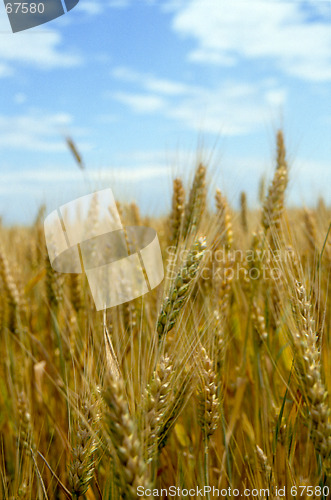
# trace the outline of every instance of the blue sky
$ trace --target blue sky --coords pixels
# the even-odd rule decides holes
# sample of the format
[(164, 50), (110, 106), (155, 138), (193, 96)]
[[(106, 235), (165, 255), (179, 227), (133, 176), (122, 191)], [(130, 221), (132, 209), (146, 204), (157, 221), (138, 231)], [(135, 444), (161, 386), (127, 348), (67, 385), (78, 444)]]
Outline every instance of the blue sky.
[[(46, 202), (49, 211), (78, 196), (106, 186), (112, 187), (115, 197), (121, 200), (138, 201), (145, 213), (162, 213), (170, 206), (172, 178), (180, 174), (187, 182), (198, 157), (210, 162), (211, 192), (217, 184), (235, 205), (242, 190), (247, 190), (251, 207), (256, 204), (257, 185), (262, 174), (272, 176), (275, 132), (281, 124), (286, 135), (291, 174), (288, 203), (311, 205), (322, 195), (330, 202), (331, 167), (331, 5), (329, 0), (289, 1), (161, 0), (80, 0), (79, 5), (65, 15), (40, 27), (12, 34), (4, 7), (0, 7), (0, 211), (6, 223), (32, 221), (41, 202)], [(67, 133), (75, 140), (86, 164), (86, 174), (78, 169), (63, 140)]]

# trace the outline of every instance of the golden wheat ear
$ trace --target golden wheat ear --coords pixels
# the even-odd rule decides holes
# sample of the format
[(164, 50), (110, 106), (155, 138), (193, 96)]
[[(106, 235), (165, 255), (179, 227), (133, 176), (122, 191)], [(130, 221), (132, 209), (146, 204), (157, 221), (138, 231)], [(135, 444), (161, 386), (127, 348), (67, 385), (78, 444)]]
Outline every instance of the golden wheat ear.
[(138, 431), (137, 423), (129, 408), (124, 382), (122, 376), (118, 377), (114, 376), (114, 372), (110, 372), (106, 378), (103, 393), (103, 398), (105, 405), (104, 420), (113, 451), (109, 450), (110, 455), (114, 457), (117, 481), (124, 498), (135, 499), (137, 496), (137, 490), (138, 486), (147, 488), (150, 483), (148, 470), (144, 461), (144, 447)]
[(245, 233), (248, 233), (248, 216), (247, 201), (247, 197), (246, 192), (243, 191), (240, 196), (241, 217), (241, 222), (242, 228)]
[(221, 193), (220, 189), (216, 189), (215, 197), (217, 216), (217, 220), (219, 231), (219, 241), (224, 244), (226, 250), (228, 251), (232, 248), (233, 240), (233, 234), (232, 223), (229, 206), (226, 198)]
[(151, 459), (158, 451), (158, 446), (164, 418), (168, 410), (174, 395), (174, 376), (173, 367), (169, 355), (163, 355), (157, 364), (156, 368), (153, 373), (151, 381), (148, 385), (145, 392), (146, 429), (148, 448), (148, 459)]
[(217, 382), (215, 370), (213, 364), (213, 362), (208, 355), (204, 347), (200, 346), (197, 352), (197, 360), (200, 379), (198, 390), (198, 420), (203, 432), (204, 439), (209, 439), (215, 432), (218, 426), (220, 417), (219, 408), (219, 399), (217, 395)]
[[(268, 193), (263, 205), (262, 218), (262, 225), (265, 231), (268, 231), (270, 228), (274, 230), (274, 233), (279, 233), (280, 228), (281, 216), (284, 210), (285, 191), (288, 183), (288, 167), (286, 159), (286, 153), (283, 135), (280, 130), (277, 134), (277, 144), (276, 167), (274, 177), (268, 191)], [(274, 239), (278, 235), (275, 234)]]
[(323, 461), (323, 467), (329, 476), (331, 472), (331, 424), (329, 419), (331, 411), (328, 402), (328, 393), (324, 383), (324, 373), (321, 361), (321, 353), (313, 315), (313, 310), (312, 305), (308, 297), (304, 284), (295, 280), (294, 295), (292, 301), (293, 312), (297, 329), (293, 337), (295, 360), (295, 365), (300, 387), (307, 400), (310, 424), (310, 433), (314, 446), (321, 456)]

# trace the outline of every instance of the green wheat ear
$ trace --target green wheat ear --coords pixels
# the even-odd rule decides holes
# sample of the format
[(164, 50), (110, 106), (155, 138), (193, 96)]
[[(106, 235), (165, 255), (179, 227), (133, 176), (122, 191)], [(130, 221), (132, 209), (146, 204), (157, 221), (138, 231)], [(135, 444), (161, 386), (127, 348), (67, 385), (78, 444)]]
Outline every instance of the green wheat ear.
[(73, 495), (77, 497), (84, 495), (87, 491), (92, 480), (95, 468), (95, 459), (98, 448), (98, 443), (96, 435), (97, 427), (100, 418), (99, 409), (99, 401), (91, 402), (87, 396), (81, 406), (81, 413), (77, 420), (75, 428), (74, 437), (75, 442), (72, 448), (72, 456), (68, 474), (69, 484)]
[(170, 287), (169, 294), (165, 299), (160, 312), (157, 323), (157, 331), (160, 339), (170, 331), (174, 327), (180, 312), (183, 308), (189, 296), (190, 291), (198, 272), (199, 266), (206, 249), (206, 238), (200, 238), (194, 242), (194, 243), (190, 249), (186, 260), (184, 264), (180, 269), (178, 273)]

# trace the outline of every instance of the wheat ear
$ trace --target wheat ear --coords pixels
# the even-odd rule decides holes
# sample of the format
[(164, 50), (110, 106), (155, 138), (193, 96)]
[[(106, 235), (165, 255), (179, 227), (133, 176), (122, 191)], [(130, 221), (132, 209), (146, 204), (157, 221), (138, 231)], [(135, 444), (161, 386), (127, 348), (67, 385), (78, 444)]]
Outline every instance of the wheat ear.
[(201, 346), (198, 352), (198, 366), (200, 378), (198, 389), (198, 415), (199, 423), (203, 431), (204, 438), (207, 439), (214, 433), (217, 428), (219, 421), (219, 400), (217, 394), (217, 389), (216, 376), (212, 361), (208, 355), (204, 347)]
[(215, 198), (217, 213), (219, 229), (220, 238), (221, 244), (223, 241), (226, 250), (230, 250), (232, 246), (233, 242), (233, 234), (231, 217), (229, 208), (228, 203), (225, 197), (224, 197), (219, 189), (216, 190)]
[(262, 220), (262, 225), (265, 231), (266, 231), (273, 226), (277, 232), (279, 230), (281, 217), (284, 207), (284, 202), (285, 192), (288, 182), (288, 168), (286, 160), (286, 153), (283, 135), (280, 130), (277, 135), (277, 148), (276, 169), (273, 180), (269, 188), (268, 193), (263, 205)]
[(287, 174), (287, 170), (284, 166), (280, 167), (276, 170), (274, 178), (268, 192), (268, 194), (263, 207), (262, 220), (262, 224), (266, 232), (271, 226), (278, 226), (280, 221), (281, 216), (284, 208), (284, 195), (288, 180)]
[(158, 449), (159, 440), (165, 416), (169, 406), (169, 402), (173, 395), (171, 383), (173, 372), (172, 364), (169, 356), (165, 354), (161, 358), (157, 365), (152, 377), (152, 379), (146, 390), (146, 414), (148, 431), (147, 443), (148, 441), (148, 458), (150, 459)]
[(268, 458), (263, 450), (257, 445), (256, 446), (256, 452), (261, 468), (263, 472), (266, 484), (266, 485), (269, 489), (271, 486), (271, 492), (272, 496), (270, 497), (274, 499), (274, 500), (278, 500), (280, 496), (273, 495), (273, 491), (275, 490), (276, 486), (275, 480), (272, 467), (269, 462)]
[(316, 221), (312, 212), (311, 210), (305, 209), (304, 212), (304, 219), (306, 230), (307, 237), (310, 248), (313, 254), (314, 255), (317, 250), (317, 240), (318, 242), (317, 233), (317, 228)]
[(240, 196), (241, 216), (241, 224), (244, 231), (246, 234), (248, 231), (248, 224), (247, 205), (247, 197), (245, 192), (243, 191)]
[(184, 220), (183, 235), (184, 239), (189, 233), (195, 233), (197, 229), (201, 219), (202, 214), (204, 210), (206, 202), (206, 168), (200, 163), (196, 170), (192, 186), (190, 191), (189, 198), (188, 202), (185, 208)]
[(172, 245), (176, 245), (181, 235), (184, 213), (185, 197), (185, 193), (181, 179), (176, 178), (173, 182), (172, 212), (170, 216), (171, 234), (170, 240)]
[(107, 387), (103, 392), (103, 398), (106, 404), (105, 417), (110, 439), (115, 451), (117, 459), (117, 477), (122, 494), (124, 499), (137, 499), (137, 487), (140, 486), (147, 488), (149, 484), (146, 467), (143, 458), (143, 448), (141, 439), (139, 438), (137, 424), (130, 412), (127, 399), (124, 382), (122, 376), (115, 376), (115, 371), (109, 374), (107, 381)]
[(184, 264), (180, 269), (170, 288), (169, 294), (164, 301), (157, 322), (157, 330), (160, 339), (170, 331), (174, 326), (179, 314), (186, 302), (194, 280), (198, 272), (199, 266), (205, 252), (206, 246), (206, 238), (200, 238), (195, 241), (190, 250)]
[[(202, 429), (204, 444), (204, 477), (205, 485), (209, 487), (209, 448), (210, 438), (216, 430), (218, 425), (220, 416), (219, 411), (219, 399), (217, 395), (217, 386), (216, 375), (213, 367), (213, 363), (206, 351), (205, 348), (200, 345), (197, 354), (197, 360), (200, 379), (198, 387), (198, 421)], [(207, 499), (210, 500), (210, 494), (207, 492)]]
[(81, 406), (81, 413), (77, 421), (77, 425), (75, 431), (75, 445), (72, 449), (72, 457), (69, 469), (69, 482), (73, 496), (78, 497), (85, 494), (88, 489), (94, 473), (95, 465), (95, 452), (97, 448), (96, 427), (99, 419), (98, 402), (93, 403), (86, 397)]
[(7, 259), (3, 249), (0, 247), (0, 276), (6, 296), (9, 311), (8, 318), (8, 326), (10, 330), (15, 331), (17, 324), (17, 319), (21, 311), (22, 307), (22, 300), (20, 295), (19, 290), (15, 282)]
[(294, 338), (296, 370), (301, 388), (307, 399), (309, 413), (309, 417), (311, 424), (311, 438), (316, 449), (322, 457), (325, 470), (330, 474), (331, 470), (330, 457), (331, 459), (331, 425), (329, 421), (330, 409), (328, 403), (328, 394), (323, 381), (322, 376), (321, 356), (318, 338), (315, 328), (315, 322), (312, 315), (312, 306), (307, 297), (306, 290), (302, 283), (296, 281), (295, 294), (293, 302), (297, 327), (297, 332)]

